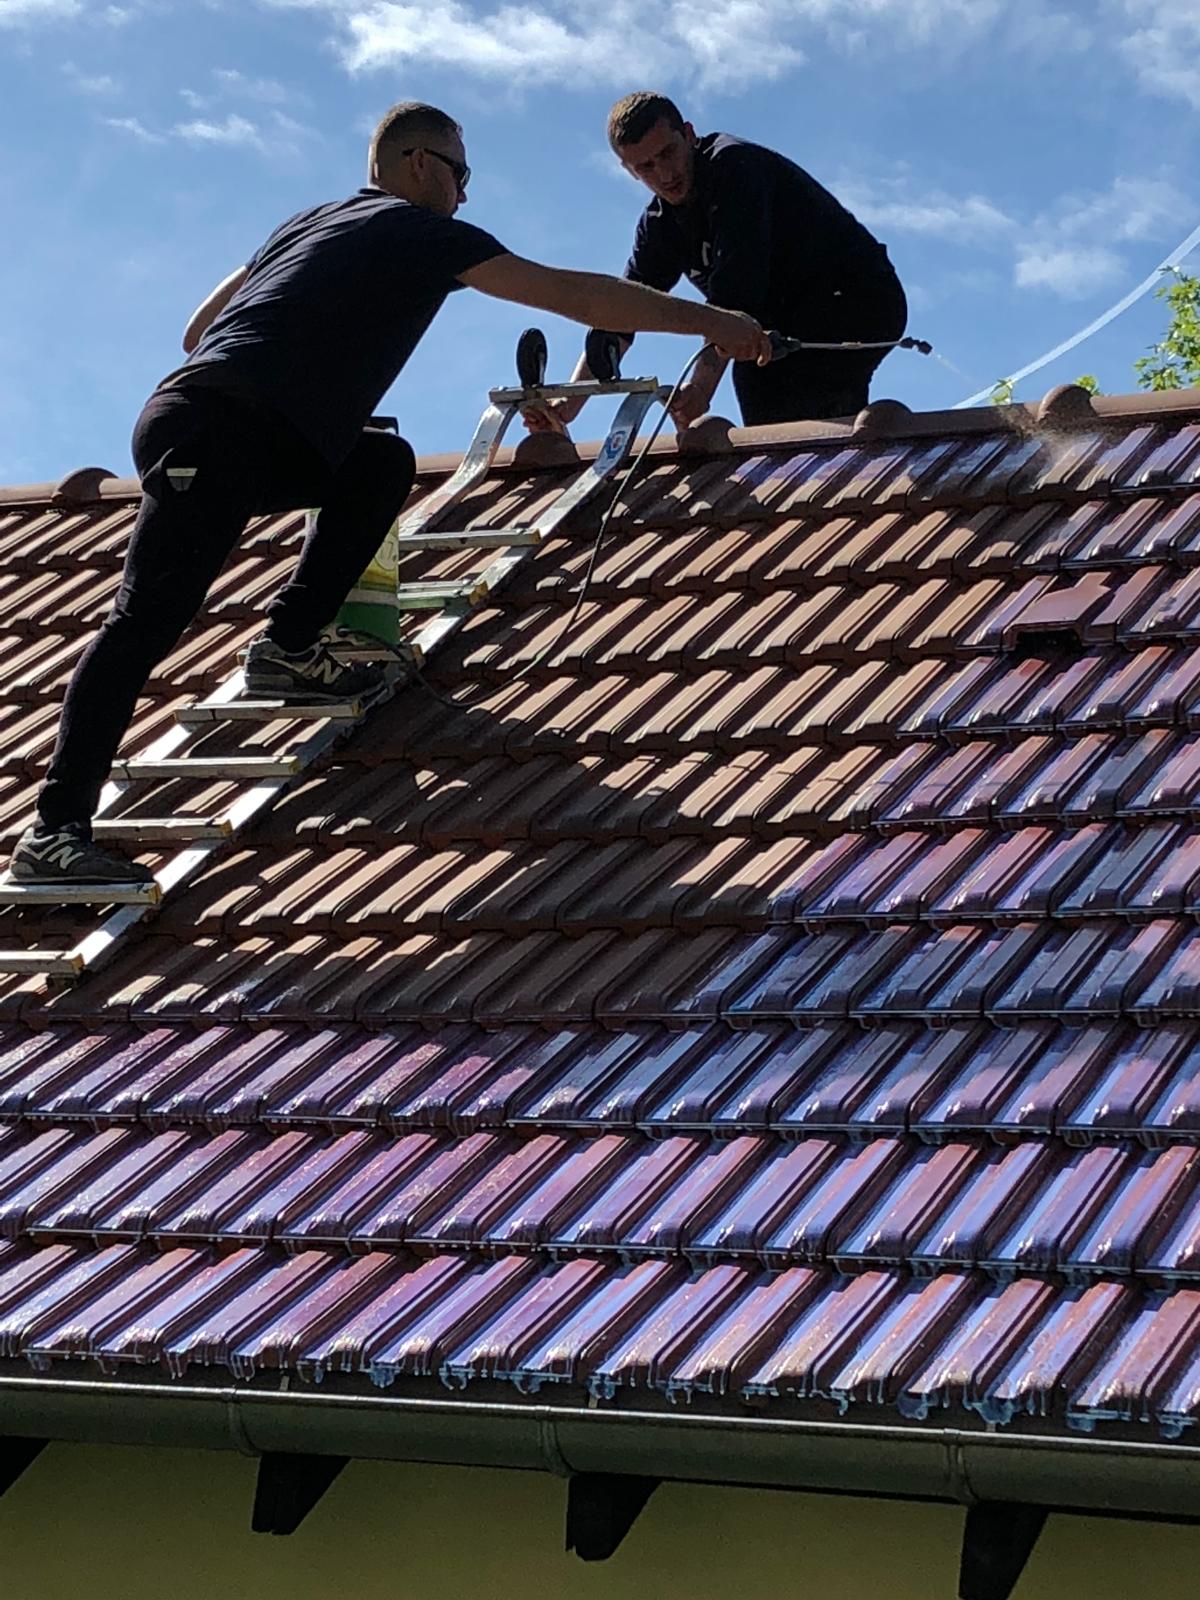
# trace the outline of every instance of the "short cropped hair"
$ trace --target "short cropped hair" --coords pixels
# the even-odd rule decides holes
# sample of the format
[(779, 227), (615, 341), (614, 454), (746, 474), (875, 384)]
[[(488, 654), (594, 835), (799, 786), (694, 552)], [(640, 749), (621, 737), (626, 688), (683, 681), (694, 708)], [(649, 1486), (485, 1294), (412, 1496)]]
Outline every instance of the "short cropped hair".
[(645, 91), (639, 91), (625, 96), (614, 105), (609, 114), (607, 128), (610, 145), (616, 151), (625, 146), (636, 143), (646, 136), (659, 121), (665, 121), (673, 131), (683, 131), (684, 118), (674, 102), (661, 94)]
[(369, 153), (370, 170), (375, 171), (394, 154), (405, 148), (420, 144), (423, 139), (461, 137), (462, 130), (459, 124), (447, 114), (434, 106), (419, 102), (401, 102), (391, 107), (380, 120), (372, 136)]

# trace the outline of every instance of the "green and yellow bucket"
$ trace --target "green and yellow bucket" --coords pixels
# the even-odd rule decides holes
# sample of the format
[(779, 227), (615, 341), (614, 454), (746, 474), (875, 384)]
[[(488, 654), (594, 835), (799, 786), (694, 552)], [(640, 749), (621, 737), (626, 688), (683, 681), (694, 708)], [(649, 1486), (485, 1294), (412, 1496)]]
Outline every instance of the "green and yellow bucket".
[(333, 623), (334, 629), (352, 633), (369, 635), (389, 645), (397, 644), (400, 637), (399, 619), (400, 615), (397, 592), (399, 556), (397, 542), (399, 519), (388, 531), (378, 551), (346, 598)]

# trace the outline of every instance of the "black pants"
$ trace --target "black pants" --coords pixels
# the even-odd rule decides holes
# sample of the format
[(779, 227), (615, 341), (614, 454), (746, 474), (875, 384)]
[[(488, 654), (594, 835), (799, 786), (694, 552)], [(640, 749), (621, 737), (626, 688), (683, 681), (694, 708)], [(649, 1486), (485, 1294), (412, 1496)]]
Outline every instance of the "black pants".
[(377, 550), (412, 487), (416, 462), (408, 442), (382, 430), (367, 429), (339, 468), (332, 470), (283, 417), (214, 389), (157, 391), (149, 400), (135, 425), (132, 453), (144, 493), (126, 557), (122, 582), (110, 613), (78, 663), (67, 690), (56, 746), (37, 806), (47, 826), (89, 821), (144, 684), (194, 618), (252, 515), (320, 506), (293, 575), (268, 606), (267, 634), (285, 650), (303, 650), (315, 641)]
[[(733, 381), (745, 426), (782, 422), (852, 416), (868, 403), (871, 378), (888, 351), (800, 351), (761, 368), (740, 361), (733, 367)], [(846, 340), (895, 340), (903, 336), (907, 320), (907, 305), (901, 283), (889, 266), (874, 282), (807, 303), (781, 332), (794, 337), (826, 342)]]

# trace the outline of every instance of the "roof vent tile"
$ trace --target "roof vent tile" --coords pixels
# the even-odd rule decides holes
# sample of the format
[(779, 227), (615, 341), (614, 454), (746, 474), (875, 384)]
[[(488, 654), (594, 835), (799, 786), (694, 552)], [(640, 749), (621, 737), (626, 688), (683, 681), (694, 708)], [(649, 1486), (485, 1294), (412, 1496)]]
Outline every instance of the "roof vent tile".
[(1070, 587), (1051, 588), (1035, 598), (1008, 620), (1003, 632), (1003, 648), (1010, 650), (1016, 647), (1023, 636), (1033, 634), (1038, 636), (1064, 632), (1073, 634), (1081, 642), (1086, 636), (1086, 625), (1091, 618), (1103, 609), (1111, 598), (1109, 574), (1091, 571)]
[(573, 465), (580, 459), (576, 444), (564, 433), (533, 433), (527, 435), (516, 446), (512, 457), (514, 466), (536, 470)]
[(1039, 404), (1037, 411), (1038, 424), (1054, 427), (1071, 428), (1082, 426), (1093, 426), (1098, 419), (1092, 404), (1092, 395), (1087, 389), (1077, 384), (1061, 384), (1050, 389)]
[(910, 408), (901, 401), (885, 398), (870, 403), (859, 412), (854, 419), (853, 432), (855, 436), (864, 435), (875, 437), (888, 437), (901, 431), (906, 420), (912, 416)]
[(733, 447), (729, 434), (735, 425), (731, 420), (716, 414), (705, 414), (677, 432), (676, 441), (679, 454), (707, 456), (732, 453)]

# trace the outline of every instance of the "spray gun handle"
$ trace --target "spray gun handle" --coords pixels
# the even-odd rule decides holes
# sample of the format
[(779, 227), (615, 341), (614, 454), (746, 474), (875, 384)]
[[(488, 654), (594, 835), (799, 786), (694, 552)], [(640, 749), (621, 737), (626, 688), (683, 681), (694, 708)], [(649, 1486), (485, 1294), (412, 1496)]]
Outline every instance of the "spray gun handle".
[(802, 341), (784, 335), (776, 330), (767, 330), (767, 336), (772, 350), (772, 360), (777, 360), (797, 352), (803, 348)]

